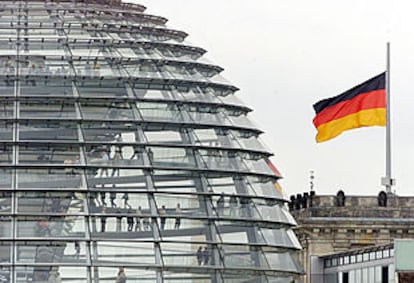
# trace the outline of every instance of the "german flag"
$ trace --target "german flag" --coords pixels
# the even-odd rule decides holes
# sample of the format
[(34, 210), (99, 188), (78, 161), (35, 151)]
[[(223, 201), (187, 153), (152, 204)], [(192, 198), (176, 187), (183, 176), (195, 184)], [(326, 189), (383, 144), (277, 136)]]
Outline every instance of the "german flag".
[(316, 141), (321, 142), (329, 140), (339, 135), (344, 131), (356, 128), (368, 126), (385, 126), (386, 122), (386, 106), (385, 83), (385, 72), (384, 72), (337, 96), (322, 100), (313, 105), (316, 115), (313, 120), (313, 122), (318, 132), (316, 136)]

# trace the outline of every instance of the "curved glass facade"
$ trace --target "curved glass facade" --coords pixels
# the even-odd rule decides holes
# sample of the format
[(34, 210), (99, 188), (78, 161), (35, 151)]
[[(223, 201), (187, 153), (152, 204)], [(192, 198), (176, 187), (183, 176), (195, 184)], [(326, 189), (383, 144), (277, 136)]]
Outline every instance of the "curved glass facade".
[(127, 282), (289, 282), (302, 271), (294, 257), (300, 246), (291, 228), (297, 225), (284, 205), (286, 201), (276, 188), (278, 176), (269, 164), (270, 154), (257, 137), (262, 133), (247, 118), (250, 109), (238, 101), (234, 94), (238, 89), (220, 77), (221, 68), (204, 60), (205, 50), (185, 43), (186, 33), (168, 28), (165, 18), (146, 14), (143, 6), (111, 1), (62, 1), (0, 1), (0, 8), (0, 188), (0, 282), (122, 282), (124, 275)]

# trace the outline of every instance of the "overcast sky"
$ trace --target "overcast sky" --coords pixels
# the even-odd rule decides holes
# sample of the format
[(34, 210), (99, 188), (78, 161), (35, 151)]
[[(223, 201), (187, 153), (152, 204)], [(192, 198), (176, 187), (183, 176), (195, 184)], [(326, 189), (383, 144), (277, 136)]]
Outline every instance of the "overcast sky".
[(382, 188), (379, 181), (385, 174), (385, 128), (373, 127), (348, 131), (328, 142), (317, 144), (315, 140), (316, 131), (311, 123), (314, 116), (312, 105), (320, 99), (336, 95), (384, 71), (386, 67), (386, 42), (391, 41), (391, 66), (392, 174), (398, 184), (394, 188), (399, 195), (413, 195), (412, 177), (414, 170), (414, 102), (413, 91), (414, 39), (413, 1), (352, 0), (344, 1), (318, 0), (255, 0), (141, 0), (137, 2), (147, 6), (147, 13), (163, 16), (169, 19), (168, 26), (189, 33), (187, 41), (208, 51), (205, 57), (225, 69), (223, 76), (240, 89), (237, 96), (254, 110), (249, 116), (265, 133), (261, 138), (274, 154), (272, 160), (285, 177), (280, 181), (287, 196), (309, 190), (309, 171), (315, 170), (315, 191), (320, 194), (335, 194), (340, 188), (347, 194), (377, 194)]

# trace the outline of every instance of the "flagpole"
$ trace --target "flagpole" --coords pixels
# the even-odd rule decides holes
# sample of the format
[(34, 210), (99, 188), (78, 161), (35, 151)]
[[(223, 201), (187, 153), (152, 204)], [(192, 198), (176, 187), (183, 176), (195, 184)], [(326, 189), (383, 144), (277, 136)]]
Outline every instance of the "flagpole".
[(387, 42), (387, 51), (386, 68), (387, 66), (386, 73), (386, 170), (385, 185), (387, 194), (391, 193), (391, 188), (394, 182), (391, 176), (391, 130), (390, 107), (390, 53), (390, 42)]

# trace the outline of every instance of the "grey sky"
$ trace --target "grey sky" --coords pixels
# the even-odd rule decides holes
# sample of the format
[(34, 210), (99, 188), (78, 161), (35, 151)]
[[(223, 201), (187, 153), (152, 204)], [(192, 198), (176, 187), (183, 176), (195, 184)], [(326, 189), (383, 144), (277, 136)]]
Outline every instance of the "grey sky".
[(391, 41), (391, 84), (393, 177), (397, 179), (396, 192), (402, 195), (412, 194), (411, 178), (414, 167), (414, 138), (412, 134), (414, 114), (412, 92), (414, 88), (410, 82), (414, 76), (412, 69), (414, 65), (414, 19), (411, 14), (414, 4), (410, 1), (349, 0), (345, 1), (313, 0), (259, 0), (255, 1), (245, 0), (142, 0), (137, 2), (147, 6), (147, 13), (164, 16), (169, 19), (168, 26), (189, 32), (188, 41), (207, 50), (206, 58), (226, 69), (222, 76), (241, 89), (237, 95), (255, 111), (250, 116), (265, 133), (261, 138), (275, 155), (272, 159), (283, 175), (282, 185), (287, 196), (309, 190), (309, 170), (315, 170), (315, 188), (318, 193), (336, 193), (340, 188), (350, 194), (377, 194), (381, 189), (380, 178), (385, 175), (385, 128), (373, 127), (349, 131), (330, 141), (318, 145), (314, 140), (315, 130), (311, 121), (314, 115), (312, 104), (323, 98), (336, 95), (385, 70), (386, 41)]

